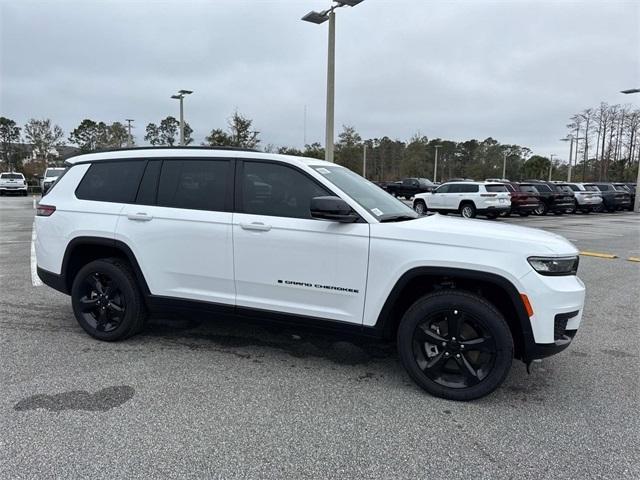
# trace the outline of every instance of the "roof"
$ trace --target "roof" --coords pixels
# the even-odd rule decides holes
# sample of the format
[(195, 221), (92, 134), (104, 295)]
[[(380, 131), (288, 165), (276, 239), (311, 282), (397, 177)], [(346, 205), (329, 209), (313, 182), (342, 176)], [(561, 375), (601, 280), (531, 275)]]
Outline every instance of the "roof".
[(67, 159), (66, 163), (72, 165), (82, 163), (91, 163), (99, 161), (136, 158), (208, 158), (212, 157), (223, 158), (267, 159), (280, 161), (284, 163), (310, 165), (335, 165), (332, 163), (313, 158), (268, 153), (245, 149), (218, 147), (144, 147), (140, 148), (131, 148), (96, 152), (79, 155)]

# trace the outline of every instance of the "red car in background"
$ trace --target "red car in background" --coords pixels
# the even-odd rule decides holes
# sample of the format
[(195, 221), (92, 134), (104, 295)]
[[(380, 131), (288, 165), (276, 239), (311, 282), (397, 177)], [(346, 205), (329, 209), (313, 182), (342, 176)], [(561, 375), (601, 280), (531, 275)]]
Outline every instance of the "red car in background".
[(528, 185), (521, 185), (515, 182), (502, 182), (510, 192), (511, 198), (511, 210), (504, 216), (508, 216), (512, 213), (516, 213), (524, 217), (528, 216), (540, 207), (541, 201), (539, 192), (534, 186)]

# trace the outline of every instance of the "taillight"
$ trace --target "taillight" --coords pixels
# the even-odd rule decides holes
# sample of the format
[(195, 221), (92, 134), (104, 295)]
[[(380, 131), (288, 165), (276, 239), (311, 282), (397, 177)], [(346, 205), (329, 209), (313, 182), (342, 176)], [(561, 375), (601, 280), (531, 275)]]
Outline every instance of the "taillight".
[(55, 212), (56, 208), (55, 206), (38, 204), (36, 214), (38, 216), (42, 216), (46, 217), (50, 216)]

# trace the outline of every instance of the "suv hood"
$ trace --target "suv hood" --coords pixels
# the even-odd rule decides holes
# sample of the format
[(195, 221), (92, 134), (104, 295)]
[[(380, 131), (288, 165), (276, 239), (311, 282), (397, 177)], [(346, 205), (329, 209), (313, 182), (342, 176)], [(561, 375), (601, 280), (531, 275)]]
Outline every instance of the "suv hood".
[(579, 253), (575, 246), (562, 236), (538, 229), (498, 223), (494, 221), (451, 218), (437, 214), (409, 221), (376, 224), (371, 226), (371, 236), (385, 239), (464, 247), (480, 250), (487, 250), (520, 254), (527, 256), (536, 255), (575, 255)]

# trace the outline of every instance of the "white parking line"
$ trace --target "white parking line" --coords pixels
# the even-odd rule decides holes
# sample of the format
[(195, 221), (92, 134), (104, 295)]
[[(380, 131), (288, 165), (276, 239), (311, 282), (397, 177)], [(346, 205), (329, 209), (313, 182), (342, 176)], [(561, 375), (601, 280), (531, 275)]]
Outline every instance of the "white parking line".
[(37, 197), (33, 196), (33, 209), (36, 209), (36, 198)]
[(33, 287), (37, 287), (42, 285), (41, 281), (37, 274), (37, 262), (35, 248), (36, 233), (35, 226), (35, 219), (32, 228), (31, 251), (30, 257), (31, 275), (31, 279)]

